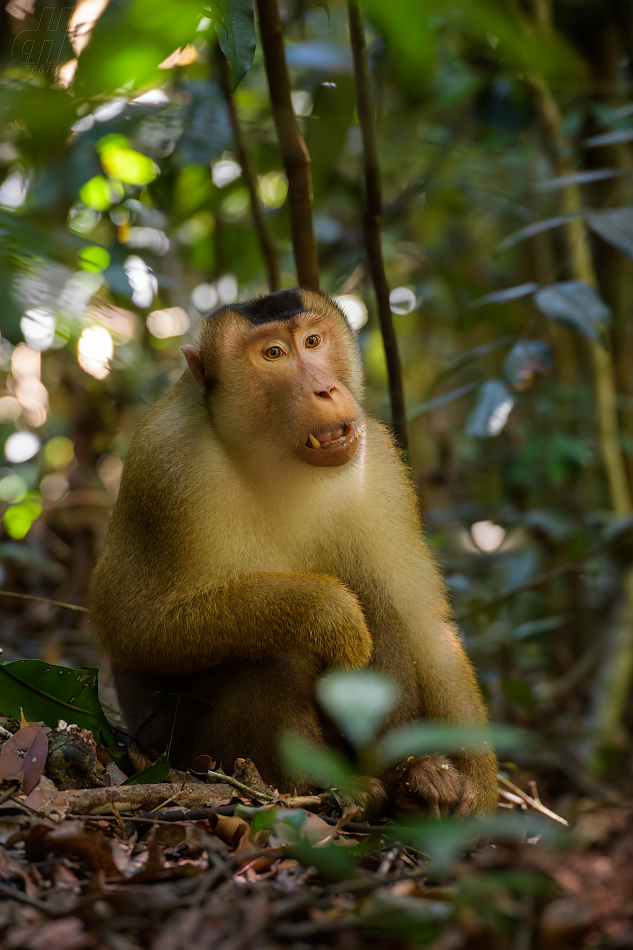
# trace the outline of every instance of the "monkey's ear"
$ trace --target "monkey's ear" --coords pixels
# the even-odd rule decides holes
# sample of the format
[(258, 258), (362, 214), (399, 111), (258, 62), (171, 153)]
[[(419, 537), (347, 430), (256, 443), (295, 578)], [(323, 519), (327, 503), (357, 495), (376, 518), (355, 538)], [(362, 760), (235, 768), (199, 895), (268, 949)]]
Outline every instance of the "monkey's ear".
[(194, 378), (201, 388), (205, 390), (205, 378), (201, 355), (199, 350), (191, 344), (181, 346), (181, 351), (184, 355), (190, 370)]

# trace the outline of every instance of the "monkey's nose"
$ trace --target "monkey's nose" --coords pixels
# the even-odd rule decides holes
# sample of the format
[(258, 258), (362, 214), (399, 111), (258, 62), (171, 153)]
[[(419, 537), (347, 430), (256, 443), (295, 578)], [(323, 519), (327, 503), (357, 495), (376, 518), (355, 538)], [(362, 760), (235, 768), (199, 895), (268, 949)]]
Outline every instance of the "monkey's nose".
[(316, 396), (324, 399), (333, 398), (338, 391), (336, 386), (332, 386), (325, 389), (322, 389), (318, 391), (314, 391)]

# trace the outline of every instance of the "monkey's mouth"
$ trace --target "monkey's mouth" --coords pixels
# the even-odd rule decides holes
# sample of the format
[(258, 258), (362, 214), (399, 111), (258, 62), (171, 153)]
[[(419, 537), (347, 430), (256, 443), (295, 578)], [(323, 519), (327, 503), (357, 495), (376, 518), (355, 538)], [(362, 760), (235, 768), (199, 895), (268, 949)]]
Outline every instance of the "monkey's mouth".
[(355, 422), (344, 423), (337, 427), (323, 431), (318, 430), (309, 433), (305, 443), (306, 447), (316, 452), (321, 452), (327, 450), (334, 450), (345, 447), (356, 441), (362, 432), (362, 428)]

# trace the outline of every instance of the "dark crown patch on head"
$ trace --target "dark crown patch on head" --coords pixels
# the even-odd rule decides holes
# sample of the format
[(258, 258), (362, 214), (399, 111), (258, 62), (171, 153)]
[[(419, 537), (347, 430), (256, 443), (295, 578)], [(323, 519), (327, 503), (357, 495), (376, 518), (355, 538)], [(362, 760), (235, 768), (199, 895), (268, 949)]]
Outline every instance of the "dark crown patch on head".
[(238, 313), (255, 325), (290, 319), (300, 313), (305, 312), (305, 308), (300, 294), (296, 289), (288, 289), (278, 291), (272, 294), (256, 298), (240, 303), (232, 304), (227, 308)]

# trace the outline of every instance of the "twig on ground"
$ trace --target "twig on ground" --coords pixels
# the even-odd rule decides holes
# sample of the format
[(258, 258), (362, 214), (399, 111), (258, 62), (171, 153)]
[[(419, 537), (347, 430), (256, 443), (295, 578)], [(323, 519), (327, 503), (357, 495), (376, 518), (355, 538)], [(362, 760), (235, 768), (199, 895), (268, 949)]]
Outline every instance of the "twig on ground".
[(569, 826), (569, 822), (543, 805), (540, 799), (530, 796), (509, 780), (499, 773), (497, 778), (500, 783), (512, 792), (512, 794), (518, 798), (528, 806), (557, 822), (565, 826)]
[(245, 792), (251, 799), (260, 799), (271, 802), (277, 801), (274, 796), (264, 792), (260, 792), (254, 789), (234, 778), (223, 773), (210, 770), (205, 774), (210, 777), (218, 781), (232, 786), (241, 791)]

